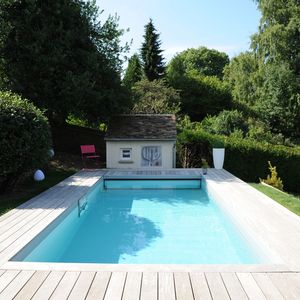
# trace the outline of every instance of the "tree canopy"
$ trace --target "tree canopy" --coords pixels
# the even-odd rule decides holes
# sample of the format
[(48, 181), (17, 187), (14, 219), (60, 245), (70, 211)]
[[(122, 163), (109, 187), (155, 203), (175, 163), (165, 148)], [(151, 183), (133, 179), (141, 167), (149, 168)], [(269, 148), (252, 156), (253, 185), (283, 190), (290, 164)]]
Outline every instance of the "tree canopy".
[(155, 80), (151, 81), (144, 79), (135, 84), (132, 89), (133, 90), (134, 106), (132, 112), (137, 113), (161, 114), (166, 113), (170, 113), (177, 114), (180, 109), (180, 97), (178, 91), (171, 87), (167, 87), (165, 80)]
[(297, 0), (258, 0), (258, 7), (261, 11), (262, 15), (260, 22), (259, 31), (252, 38), (252, 47), (257, 58), (260, 62), (260, 71), (263, 75), (263, 83), (259, 86), (260, 92), (257, 105), (261, 118), (268, 123), (274, 132), (282, 133), (287, 136), (300, 136), (300, 2)]
[(195, 49), (189, 49), (178, 54), (171, 60), (167, 67), (167, 79), (170, 85), (180, 91), (182, 106), (182, 112), (190, 116), (193, 121), (200, 121), (208, 115), (212, 115), (217, 114), (224, 109), (230, 109), (231, 97), (230, 91), (221, 79), (223, 76), (223, 67), (229, 62), (229, 58), (225, 53), (221, 53), (215, 50), (211, 50), (204, 47), (202, 47)]
[(137, 54), (134, 54), (129, 60), (127, 69), (123, 79), (123, 84), (130, 90), (134, 84), (142, 79), (143, 73), (141, 63), (139, 58)]
[(124, 32), (118, 28), (118, 18), (110, 16), (104, 23), (100, 23), (98, 9), (93, 1), (72, 0), (56, 1), (40, 1), (24, 0), (20, 1), (6, 0), (0, 2), (0, 55), (2, 82), (4, 82), (4, 88), (17, 92), (34, 103), (40, 108), (45, 109), (50, 121), (64, 121), (69, 113), (87, 116), (90, 120), (105, 119), (110, 116), (113, 112), (121, 110), (126, 100), (121, 86), (120, 73), (122, 62), (119, 54), (126, 49), (120, 45), (120, 37)]
[(269, 128), (273, 134), (281, 134), (287, 137), (294, 137), (296, 138), (300, 136), (300, 2), (296, 0), (258, 0), (257, 3), (262, 15), (258, 32), (252, 36), (252, 52), (242, 53), (233, 59), (225, 69), (225, 79), (229, 84), (231, 88), (234, 100), (246, 106), (254, 112), (255, 116), (265, 123), (267, 128)]
[(173, 76), (186, 74), (193, 73), (198, 75), (211, 76), (215, 76), (222, 80), (223, 76), (223, 72), (224, 68), (229, 62), (229, 58), (227, 54), (213, 49), (209, 49), (205, 47), (201, 47), (197, 48), (191, 48), (179, 53), (172, 59), (168, 65), (168, 75)]
[(259, 76), (259, 62), (253, 53), (249, 52), (244, 52), (235, 57), (231, 60), (230, 64), (225, 67), (224, 72), (224, 79), (230, 86), (233, 98), (235, 101), (243, 103), (250, 106), (254, 105), (259, 95), (258, 85), (261, 84), (261, 76)]
[(162, 57), (161, 43), (159, 39), (159, 35), (157, 32), (151, 19), (150, 19), (149, 23), (145, 25), (144, 41), (141, 48), (141, 54), (143, 69), (146, 76), (150, 81), (153, 80), (163, 78), (165, 74), (165, 65), (163, 55)]

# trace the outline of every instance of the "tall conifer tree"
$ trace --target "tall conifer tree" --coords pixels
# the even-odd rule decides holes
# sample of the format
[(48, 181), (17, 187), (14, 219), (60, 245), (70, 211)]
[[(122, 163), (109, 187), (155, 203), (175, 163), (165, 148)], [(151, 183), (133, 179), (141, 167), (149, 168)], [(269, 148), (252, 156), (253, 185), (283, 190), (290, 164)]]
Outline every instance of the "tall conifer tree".
[(131, 88), (134, 84), (142, 79), (142, 68), (140, 60), (137, 54), (134, 54), (129, 60), (125, 75), (123, 81), (124, 86), (125, 86), (130, 90)]
[(164, 59), (162, 55), (162, 50), (160, 49), (161, 43), (159, 39), (159, 35), (156, 30), (151, 19), (150, 19), (149, 23), (145, 25), (145, 29), (144, 40), (141, 50), (141, 54), (144, 72), (147, 78), (151, 81), (157, 79), (163, 78), (165, 74), (165, 66)]

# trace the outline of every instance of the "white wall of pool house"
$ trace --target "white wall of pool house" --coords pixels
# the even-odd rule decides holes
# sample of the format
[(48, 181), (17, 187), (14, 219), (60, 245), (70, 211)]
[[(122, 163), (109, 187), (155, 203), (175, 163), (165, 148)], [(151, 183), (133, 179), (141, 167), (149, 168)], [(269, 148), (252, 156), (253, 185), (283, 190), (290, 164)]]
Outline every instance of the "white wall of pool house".
[[(111, 168), (142, 169), (168, 169), (176, 167), (176, 141), (106, 141), (106, 167)], [(161, 147), (161, 166), (142, 166), (142, 148), (148, 146), (156, 146)], [(122, 154), (122, 149), (131, 149), (131, 159), (122, 159), (121, 152)]]

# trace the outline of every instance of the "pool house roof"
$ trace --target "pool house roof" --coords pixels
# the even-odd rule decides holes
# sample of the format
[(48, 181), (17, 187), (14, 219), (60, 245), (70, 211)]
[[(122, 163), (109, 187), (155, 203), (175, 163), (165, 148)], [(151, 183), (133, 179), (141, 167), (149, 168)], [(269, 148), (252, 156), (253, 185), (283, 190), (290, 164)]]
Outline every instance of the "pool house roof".
[(127, 115), (119, 115), (113, 118), (112, 119), (109, 124), (107, 134), (106, 132), (105, 140), (109, 141), (126, 140), (167, 140), (176, 141), (176, 119), (175, 115), (169, 114), (129, 114)]

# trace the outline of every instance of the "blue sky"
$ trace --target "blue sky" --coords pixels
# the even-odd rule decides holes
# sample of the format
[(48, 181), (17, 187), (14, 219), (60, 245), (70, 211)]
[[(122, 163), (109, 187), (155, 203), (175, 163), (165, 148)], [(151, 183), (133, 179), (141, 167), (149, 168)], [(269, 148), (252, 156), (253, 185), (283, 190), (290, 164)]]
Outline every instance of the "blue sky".
[(204, 46), (226, 52), (231, 58), (243, 51), (249, 49), (250, 40), (250, 36), (257, 31), (260, 15), (253, 0), (188, 0), (184, 1), (180, 0), (97, 0), (98, 7), (104, 10), (102, 18), (106, 18), (108, 14), (118, 14), (120, 18), (119, 24), (121, 28), (128, 28), (131, 30), (123, 36), (123, 41), (129, 41), (133, 39), (129, 55), (139, 51), (143, 40), (144, 26), (152, 17), (155, 26), (159, 33), (166, 60), (170, 60), (176, 53), (192, 47)]

